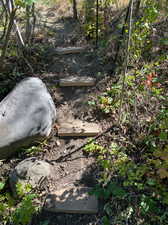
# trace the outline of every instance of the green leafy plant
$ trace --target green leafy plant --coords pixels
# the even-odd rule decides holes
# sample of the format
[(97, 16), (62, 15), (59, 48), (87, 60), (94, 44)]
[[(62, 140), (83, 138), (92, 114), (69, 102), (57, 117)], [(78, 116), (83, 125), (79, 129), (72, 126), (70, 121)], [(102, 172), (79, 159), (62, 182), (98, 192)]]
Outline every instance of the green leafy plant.
[(19, 205), (12, 214), (11, 216), (11, 220), (14, 224), (18, 225), (18, 224), (22, 225), (26, 225), (30, 223), (32, 218), (33, 214), (35, 214), (37, 210), (38, 209), (34, 206), (33, 201), (36, 197), (36, 195), (34, 194), (28, 194), (28, 195), (24, 197)]
[[(0, 217), (2, 225), (10, 224), (17, 225), (28, 225), (31, 221), (33, 215), (37, 212), (38, 208), (35, 204), (34, 200), (37, 198), (37, 194), (32, 193), (32, 189), (31, 185), (28, 184), (24, 186), (18, 182), (17, 187), (17, 194), (19, 201), (12, 197), (10, 193), (6, 192), (3, 194), (0, 193)], [(1, 182), (0, 185), (0, 191), (4, 189), (5, 183)]]
[[(92, 98), (90, 106), (97, 110), (100, 110), (118, 121), (119, 112), (123, 114), (120, 125), (120, 132), (123, 134), (112, 134), (111, 142), (100, 144), (94, 141), (85, 147), (85, 151), (89, 152), (96, 153), (97, 159), (101, 169), (101, 177), (98, 184), (92, 192), (99, 198), (103, 198), (106, 201), (104, 209), (106, 215), (103, 218), (104, 224), (159, 224), (163, 225), (167, 224), (168, 215), (164, 211), (168, 209), (168, 193), (167, 189), (168, 175), (168, 144), (167, 146), (168, 132), (167, 87), (165, 86), (166, 75), (160, 73), (159, 68), (161, 65), (166, 63), (167, 59), (165, 55), (159, 56), (156, 61), (143, 63), (141, 67), (137, 66), (126, 73), (124, 82), (125, 88), (123, 94), (122, 91), (122, 74), (117, 83), (108, 88), (100, 95), (96, 98)], [(135, 59), (131, 48), (131, 55), (135, 61), (134, 62), (138, 63), (142, 56), (143, 52), (142, 46), (135, 44), (135, 48), (140, 48), (139, 56)], [(149, 18), (145, 18), (150, 24), (156, 19), (151, 16), (152, 12), (158, 15), (157, 11), (150, 11)], [(120, 98), (122, 92), (123, 96), (123, 103), (120, 112)], [(144, 41), (149, 34), (147, 31)], [(148, 12), (145, 12), (147, 17)], [(155, 10), (153, 7), (151, 10)]]
[(22, 148), (21, 154), (25, 154), (27, 156), (33, 156), (37, 155), (41, 152), (42, 152), (45, 147), (47, 144), (47, 140), (43, 140), (45, 141), (40, 142), (36, 145), (34, 145), (30, 147), (26, 148)]
[(146, 2), (146, 6), (144, 9), (143, 16), (141, 17), (134, 23), (132, 35), (131, 36), (132, 44), (130, 47), (130, 52), (131, 57), (130, 64), (138, 63), (141, 58), (143, 54), (143, 52), (149, 52), (152, 46), (151, 41), (149, 38), (153, 28), (152, 26), (155, 21), (156, 21), (159, 15), (158, 6), (158, 2), (154, 0), (147, 0)]

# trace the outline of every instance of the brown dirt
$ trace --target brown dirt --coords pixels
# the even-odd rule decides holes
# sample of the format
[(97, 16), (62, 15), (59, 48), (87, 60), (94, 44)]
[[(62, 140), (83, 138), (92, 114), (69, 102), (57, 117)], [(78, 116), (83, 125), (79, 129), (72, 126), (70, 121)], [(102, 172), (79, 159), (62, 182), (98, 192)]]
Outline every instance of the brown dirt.
[[(104, 122), (102, 117), (100, 123), (100, 115), (94, 114), (88, 105), (87, 102), (92, 93), (95, 96), (104, 89), (104, 85), (109, 85), (105, 77), (112, 65), (110, 64), (110, 68), (103, 64), (101, 56), (98, 51), (86, 43), (84, 36), (79, 23), (72, 20), (72, 18), (61, 18), (56, 14), (57, 9), (48, 9), (44, 8), (39, 10), (39, 27), (37, 31), (37, 38), (35, 39), (35, 43), (45, 45), (44, 54), (40, 57), (44, 60), (40, 63), (40, 67), (35, 61), (33, 67), (37, 67), (34, 75), (42, 79), (47, 86), (49, 91), (51, 94), (57, 108), (58, 116), (58, 126), (63, 121), (78, 119), (89, 122), (96, 122), (100, 124), (103, 130), (110, 126), (113, 118), (109, 118)], [(89, 156), (81, 150), (59, 162), (56, 159), (69, 153), (86, 142), (87, 138), (58, 138), (56, 129), (54, 127), (51, 136), (47, 142), (47, 144), (43, 146), (43, 151), (37, 154), (38, 158), (45, 160), (52, 165), (52, 173), (50, 179), (46, 180), (42, 187), (42, 191), (40, 191), (43, 200), (47, 193), (68, 185), (72, 184), (76, 186), (80, 185), (92, 187), (96, 184), (99, 177), (99, 169), (93, 156)], [(71, 224), (76, 225), (97, 225), (102, 224), (102, 215), (101, 204), (98, 215), (82, 215), (50, 213), (42, 211), (39, 215), (34, 218), (32, 222), (33, 225), (67, 225)], [(84, 87), (80, 88), (74, 87), (58, 88), (58, 82), (59, 78), (67, 77), (72, 75), (85, 76), (92, 76), (97, 79), (97, 83), (96, 87)], [(67, 46), (87, 46), (87, 50), (80, 54), (72, 55), (72, 54), (61, 56), (55, 54), (56, 47), (65, 47)], [(2, 164), (1, 163), (0, 177), (5, 177), (16, 164), (28, 155), (21, 154), (15, 157)], [(101, 137), (103, 139), (108, 137)]]
[[(58, 88), (58, 82), (59, 78), (75, 75), (82, 76), (94, 76), (99, 82), (100, 78), (96, 75), (101, 73), (102, 75), (106, 72), (102, 64), (100, 56), (94, 51), (92, 47), (88, 46), (86, 52), (80, 54), (72, 55), (72, 54), (61, 56), (56, 55), (54, 50), (57, 46), (61, 47), (70, 46), (79, 46), (86, 45), (80, 29), (79, 22), (74, 22), (71, 18), (54, 21), (56, 18), (52, 17), (52, 22), (46, 25), (49, 33), (52, 32), (52, 37), (46, 37), (49, 44), (51, 44), (45, 53), (47, 63), (44, 66), (45, 70), (42, 74), (41, 70), (36, 76), (41, 78), (47, 86), (56, 105), (58, 116), (57, 124), (60, 125), (62, 121), (65, 121), (78, 119), (90, 122), (98, 122), (97, 118), (90, 109), (87, 103), (89, 97), (96, 88), (83, 87), (81, 88), (74, 87)], [(37, 155), (38, 158), (48, 161), (52, 166), (52, 173), (50, 177), (43, 186), (43, 197), (49, 192), (60, 188), (70, 184), (77, 186), (79, 185), (92, 187), (97, 183), (98, 175), (98, 170), (95, 158), (87, 155), (81, 150), (77, 152), (63, 161), (55, 162), (58, 158), (69, 153), (86, 142), (87, 138), (58, 138), (56, 129), (53, 129), (52, 134), (43, 149), (44, 150)], [(99, 215), (78, 215), (56, 214), (43, 212), (33, 219), (33, 225), (41, 225), (45, 224), (56, 225), (76, 224), (85, 225), (96, 225), (101, 224), (101, 209)], [(2, 165), (0, 175), (2, 176), (7, 173), (20, 161), (26, 156), (21, 154), (18, 160), (18, 156), (9, 160)]]
[[(85, 87), (79, 88), (75, 87), (57, 88), (57, 81), (61, 78), (74, 75), (83, 76), (92, 76), (97, 78), (97, 73), (104, 73), (101, 63), (99, 63), (100, 59), (95, 53), (92, 48), (87, 47), (87, 51), (80, 54), (59, 56), (54, 54), (54, 49), (48, 51), (47, 55), (49, 63), (47, 67), (48, 73), (41, 74), (40, 77), (47, 85), (57, 107), (58, 115), (57, 122), (60, 126), (62, 121), (66, 121), (78, 119), (85, 121), (89, 121), (96, 122), (96, 118), (89, 109), (87, 102), (89, 97), (92, 92), (92, 88)], [(73, 185), (77, 186), (79, 185), (92, 187), (96, 184), (98, 176), (98, 169), (94, 157), (89, 157), (81, 150), (69, 157), (65, 161), (55, 162), (58, 158), (69, 153), (86, 142), (87, 138), (58, 138), (55, 129), (52, 136), (48, 142), (44, 152), (38, 156), (52, 164), (53, 172), (50, 179), (47, 182), (47, 188), (45, 187), (46, 191), (53, 191), (61, 188), (67, 185)], [(60, 22), (56, 22), (54, 30), (56, 35), (54, 42), (55, 47), (76, 46), (86, 45), (79, 31), (79, 24), (71, 20), (63, 20)], [(58, 214), (43, 212), (40, 216), (40, 221), (49, 221), (49, 225), (55, 225), (78, 224), (97, 225), (101, 223), (101, 212), (97, 215), (90, 215)], [(41, 222), (37, 222), (35, 217), (35, 224), (40, 225)]]

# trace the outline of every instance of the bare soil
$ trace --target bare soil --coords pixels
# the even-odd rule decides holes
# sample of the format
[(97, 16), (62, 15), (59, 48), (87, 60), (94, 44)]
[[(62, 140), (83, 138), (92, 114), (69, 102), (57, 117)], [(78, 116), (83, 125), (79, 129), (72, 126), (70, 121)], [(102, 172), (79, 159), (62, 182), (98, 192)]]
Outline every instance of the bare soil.
[[(98, 83), (102, 78), (108, 69), (103, 66), (101, 58), (98, 53), (92, 47), (87, 45), (82, 32), (79, 22), (74, 21), (70, 18), (64, 19), (60, 19), (50, 14), (47, 13), (43, 15), (52, 16), (51, 22), (45, 24), (45, 29), (48, 29), (49, 36), (46, 35), (45, 38), (49, 44), (49, 47), (45, 49), (44, 55), (46, 64), (42, 66), (45, 69), (34, 75), (42, 79), (46, 85), (56, 105), (58, 118), (57, 121), (57, 126), (60, 126), (62, 122), (79, 119), (83, 121), (99, 123), (99, 118), (92, 112), (87, 103), (90, 96), (93, 92), (96, 96), (96, 87), (72, 87), (58, 88), (58, 79), (74, 75), (83, 76), (91, 76), (96, 78)], [(69, 153), (87, 141), (87, 138), (59, 138), (57, 134), (57, 129), (54, 127), (52, 133), (46, 145), (43, 146), (43, 151), (37, 154), (37, 158), (45, 160), (52, 165), (52, 172), (51, 176), (42, 186), (42, 190), (41, 194), (44, 198), (47, 193), (69, 185), (92, 187), (96, 184), (99, 176), (97, 164), (94, 156), (89, 156), (81, 150), (61, 161), (57, 161), (58, 158)], [(96, 215), (55, 214), (43, 211), (33, 219), (32, 225), (38, 225), (48, 224), (51, 225), (65, 225), (69, 224), (78, 225), (97, 225), (101, 223), (102, 214), (100, 205), (100, 212)], [(68, 46), (86, 46), (85, 52), (78, 54), (61, 55), (56, 55), (55, 52), (56, 47), (65, 47)], [(3, 162), (0, 172), (0, 176), (4, 176), (20, 161), (27, 156), (20, 154), (4, 163)]]
[[(57, 85), (59, 78), (63, 78), (74, 75), (83, 76), (90, 76), (94, 77), (99, 81), (98, 74), (104, 74), (105, 72), (101, 62), (101, 59), (91, 46), (87, 46), (81, 32), (79, 23), (69, 19), (65, 19), (56, 22), (52, 27), (55, 33), (55, 40), (52, 40), (55, 47), (80, 46), (86, 46), (86, 52), (78, 54), (61, 55), (56, 55), (54, 51), (56, 48), (50, 49), (47, 53), (48, 64), (47, 67), (48, 73), (45, 73), (38, 75), (47, 85), (54, 100), (58, 113), (58, 118), (57, 123), (59, 127), (62, 122), (72, 121), (78, 119), (89, 122), (98, 122), (96, 117), (89, 108), (88, 104), (87, 104), (89, 96), (95, 91), (95, 87), (92, 88), (88, 87), (71, 87), (59, 88)], [(52, 164), (53, 172), (50, 179), (47, 182), (47, 188), (45, 185), (45, 192), (52, 191), (62, 188), (67, 185), (70, 185), (92, 187), (97, 183), (98, 176), (98, 170), (95, 158), (87, 155), (81, 150), (62, 161), (58, 162), (55, 160), (60, 157), (69, 153), (86, 142), (87, 138), (59, 138), (54, 130), (50, 139), (47, 144), (44, 151), (39, 157), (47, 161)], [(56, 214), (44, 212), (34, 221), (36, 225), (40, 225), (42, 221), (49, 221), (49, 225), (62, 225), (71, 224), (75, 225), (79, 224), (96, 225), (101, 224), (102, 214), (100, 208), (100, 213), (97, 215), (86, 215), (64, 214)]]

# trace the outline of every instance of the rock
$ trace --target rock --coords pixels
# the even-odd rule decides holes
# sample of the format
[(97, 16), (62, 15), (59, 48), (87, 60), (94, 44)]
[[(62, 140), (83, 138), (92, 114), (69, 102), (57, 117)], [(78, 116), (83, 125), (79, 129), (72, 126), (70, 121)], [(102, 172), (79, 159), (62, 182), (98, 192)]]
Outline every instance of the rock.
[(39, 78), (31, 77), (23, 80), (0, 102), (0, 159), (7, 158), (20, 148), (25, 147), (48, 136), (49, 136), (53, 124), (56, 118), (56, 111), (54, 103), (45, 85)]
[(45, 179), (51, 175), (51, 168), (50, 164), (44, 161), (36, 159), (35, 157), (30, 157), (32, 158), (28, 158), (19, 163), (11, 173), (10, 171), (9, 179), (10, 185), (13, 192), (14, 193), (16, 193), (16, 185), (18, 182), (22, 184), (23, 186), (23, 187), (27, 184), (32, 184), (30, 185), (34, 188), (38, 188), (42, 183)]

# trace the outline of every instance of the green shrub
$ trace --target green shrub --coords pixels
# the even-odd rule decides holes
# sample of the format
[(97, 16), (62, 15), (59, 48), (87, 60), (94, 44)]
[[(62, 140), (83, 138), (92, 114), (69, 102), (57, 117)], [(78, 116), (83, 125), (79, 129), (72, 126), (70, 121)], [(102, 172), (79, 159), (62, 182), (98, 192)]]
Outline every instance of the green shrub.
[[(20, 200), (16, 200), (14, 197), (13, 198), (9, 192), (1, 193), (0, 194), (0, 216), (1, 224), (4, 225), (10, 224), (13, 225), (26, 225), (30, 224), (33, 215), (37, 212), (38, 208), (35, 204), (34, 200), (37, 198), (37, 195), (32, 193), (32, 189), (30, 185), (26, 185), (24, 188), (19, 182), (17, 185), (17, 198)], [(0, 191), (2, 191), (5, 185), (5, 183), (1, 182), (0, 185)]]

